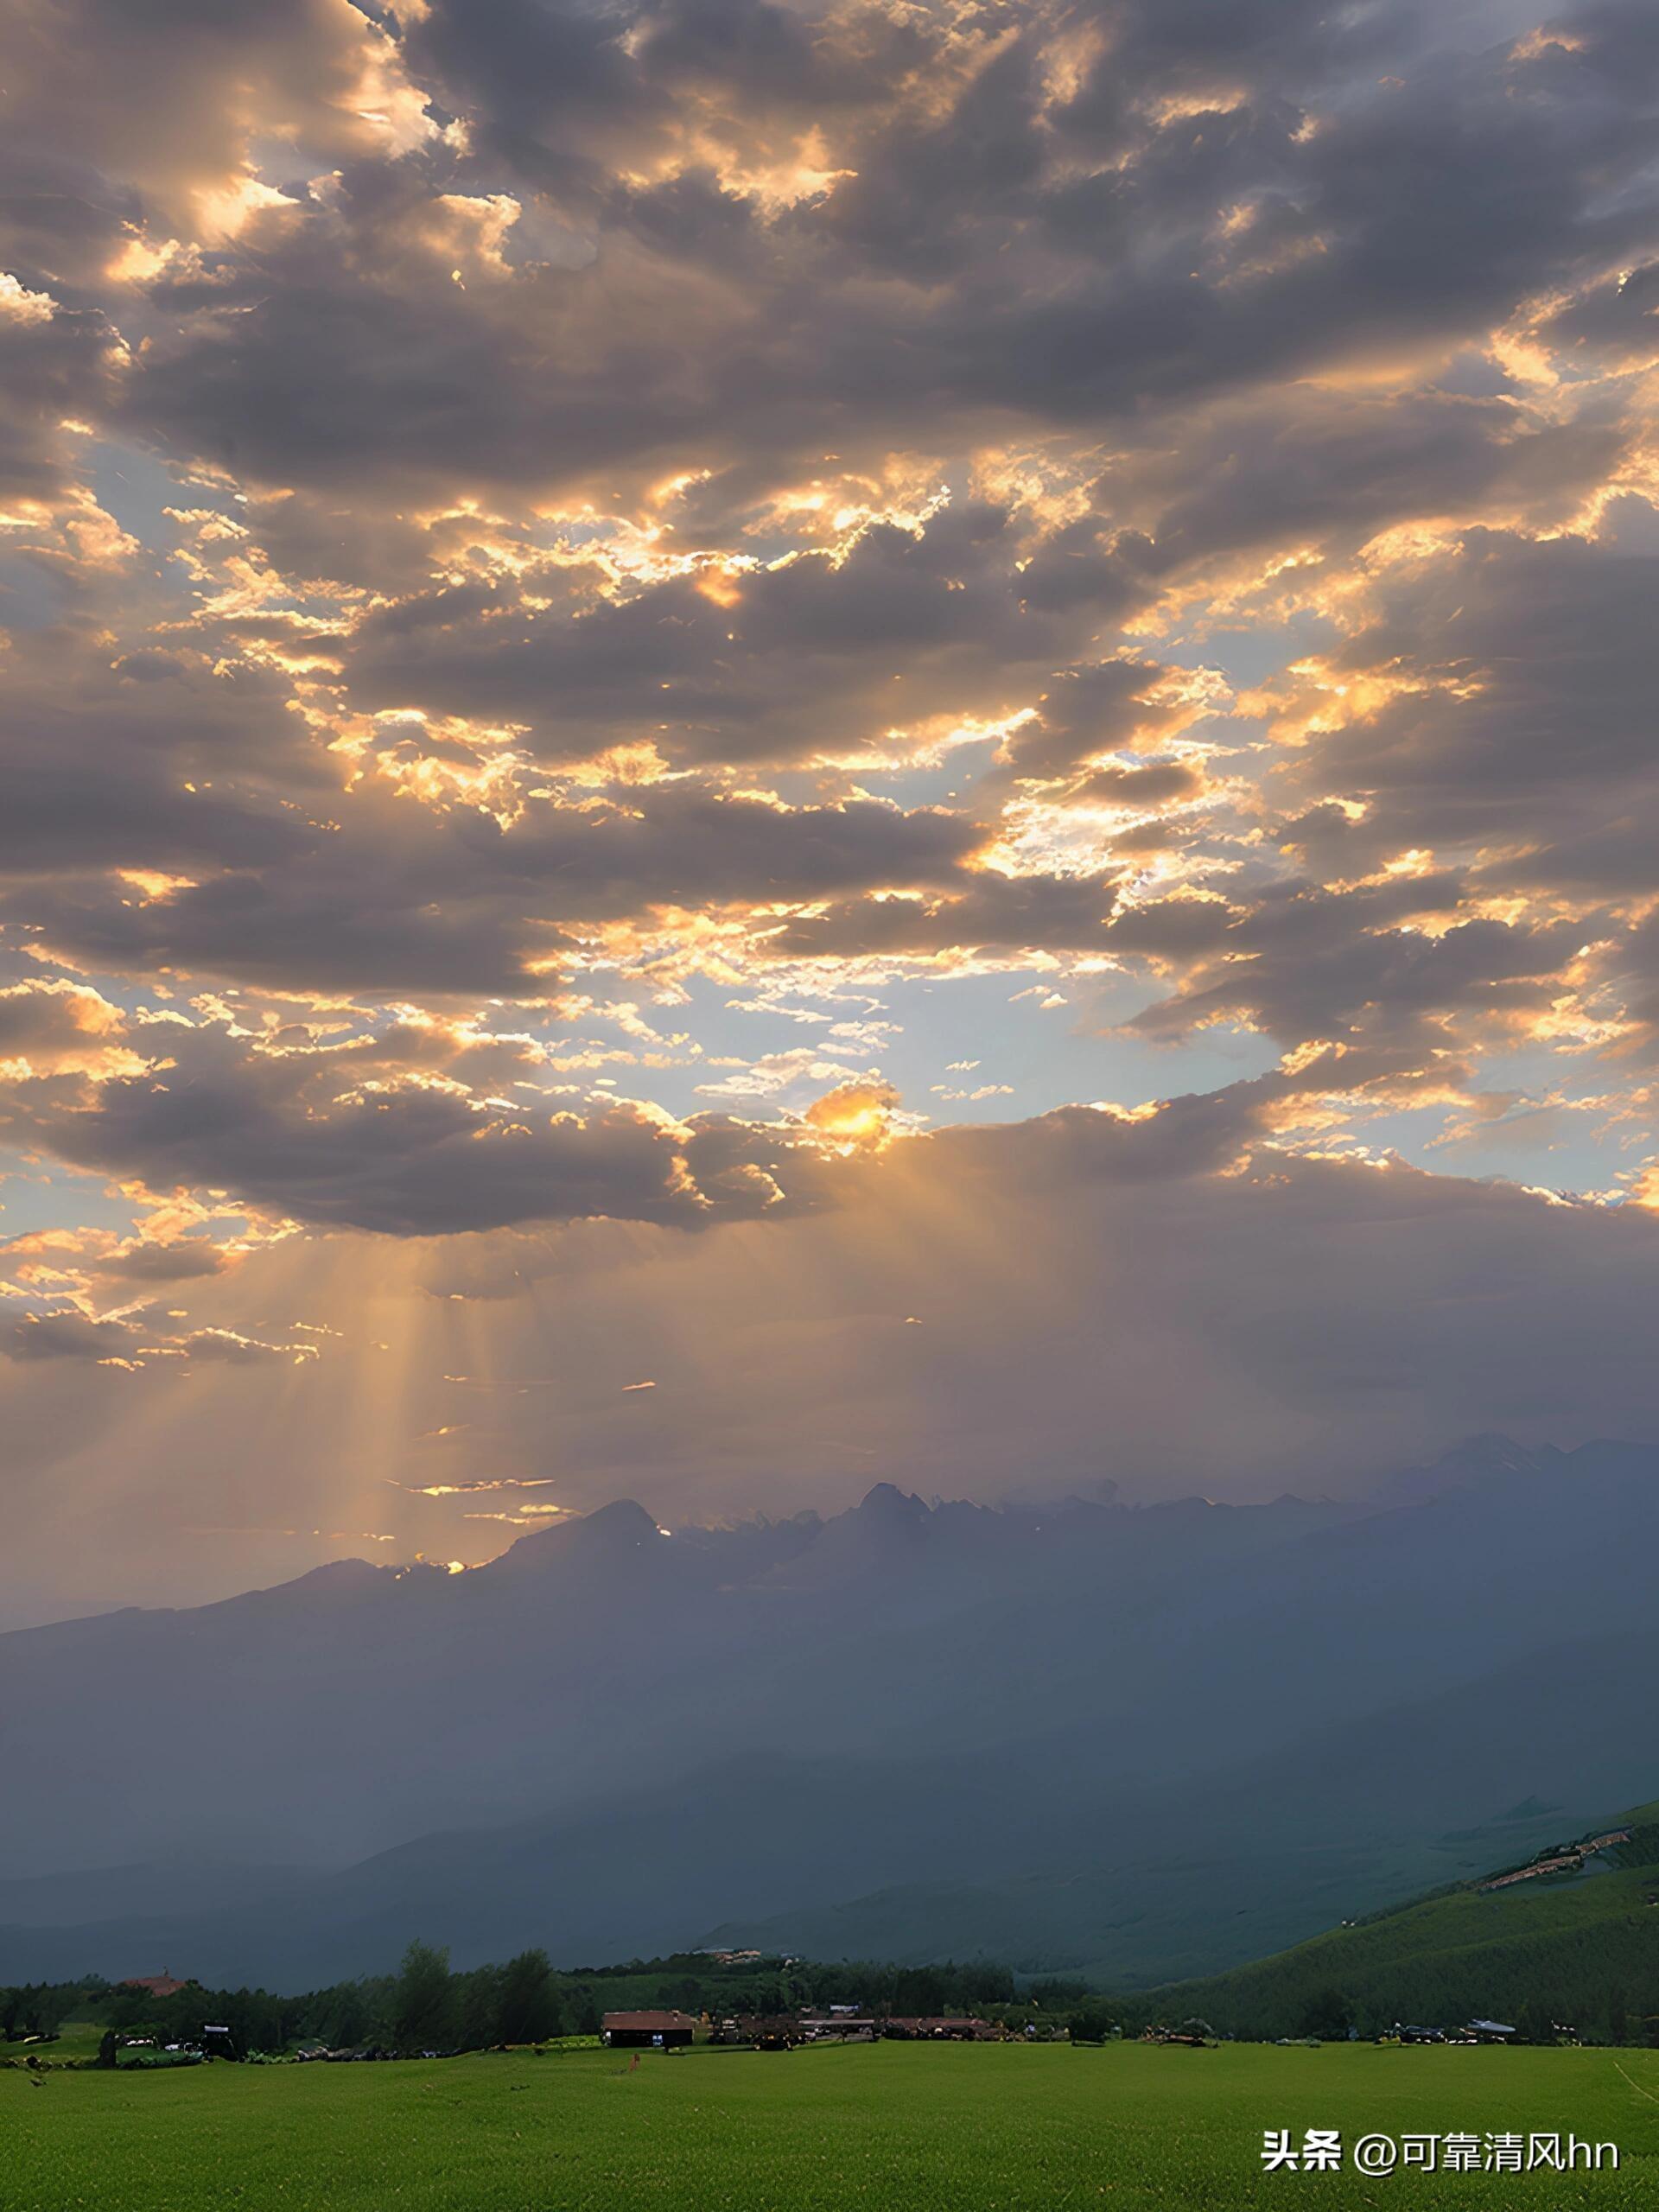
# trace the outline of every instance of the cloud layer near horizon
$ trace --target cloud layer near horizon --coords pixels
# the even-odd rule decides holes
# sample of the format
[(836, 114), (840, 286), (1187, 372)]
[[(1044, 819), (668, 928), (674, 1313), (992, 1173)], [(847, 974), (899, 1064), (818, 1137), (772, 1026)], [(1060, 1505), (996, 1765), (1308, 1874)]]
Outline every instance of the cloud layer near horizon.
[[(1659, 569), (1659, 234), (1651, 156), (1659, 38), (1651, 9), (1259, 3), (680, 0), (199, 8), (10, 0), (0, 187), (0, 1388), (39, 1488), (0, 1605), (232, 1586), (290, 1544), (293, 1564), (382, 1538), (404, 1556), (429, 1508), (477, 1550), (512, 1532), (396, 1487), (446, 1360), (545, 1411), (503, 1397), (512, 1477), (574, 1504), (634, 1486), (664, 1512), (835, 1502), (864, 1470), (979, 1493), (1118, 1473), (1215, 1489), (1351, 1471), (1475, 1427), (1656, 1430), (1633, 1330), (1652, 1268), (1655, 780), (1649, 632)], [(603, 1315), (628, 1347), (601, 1420), (554, 1356)], [(817, 1447), (852, 1407), (882, 1410), (844, 1468)], [(225, 1514), (214, 1434), (258, 1438)], [(885, 1268), (916, 1321), (864, 1343)], [(369, 1518), (346, 1467), (368, 1467), (396, 1511)], [(762, 1283), (779, 1333), (765, 1357), (748, 1300)]]

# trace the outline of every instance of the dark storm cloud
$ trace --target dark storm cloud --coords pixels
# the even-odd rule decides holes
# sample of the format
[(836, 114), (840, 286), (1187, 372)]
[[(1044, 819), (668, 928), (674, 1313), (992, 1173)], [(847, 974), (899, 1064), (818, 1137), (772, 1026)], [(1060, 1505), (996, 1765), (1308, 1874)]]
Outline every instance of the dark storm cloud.
[(1176, 760), (1135, 766), (1109, 764), (1092, 769), (1071, 788), (1068, 796), (1077, 803), (1110, 803), (1126, 805), (1155, 807), (1166, 802), (1195, 798), (1203, 788), (1203, 779), (1197, 769)]
[(121, 1320), (95, 1321), (79, 1311), (24, 1317), (11, 1326), (4, 1347), (14, 1359), (41, 1360), (128, 1357), (137, 1342), (139, 1332)]
[(1365, 813), (1332, 837), (1334, 818), (1316, 812), (1302, 825), (1322, 864), (1354, 868), (1409, 847), (1499, 849), (1478, 872), (1484, 887), (1631, 889), (1631, 814), (1652, 820), (1659, 793), (1653, 746), (1650, 624), (1659, 584), (1659, 556), (1568, 537), (1535, 542), (1501, 531), (1473, 531), (1443, 552), (1403, 563), (1378, 580), (1376, 613), (1328, 658), (1332, 683), (1376, 675), (1395, 695), (1338, 724), (1288, 760), (1284, 783), (1364, 797)]
[(999, 755), (1001, 777), (1041, 781), (1071, 776), (1095, 756), (1109, 754), (1135, 741), (1153, 744), (1179, 733), (1194, 718), (1190, 708), (1170, 685), (1171, 670), (1160, 662), (1128, 652), (1096, 663), (1059, 669), (1036, 702), (1034, 714), (1007, 737)]
[(175, 868), (205, 864), (234, 866), (292, 857), (304, 842), (308, 805), (324, 807), (339, 781), (308, 747), (296, 718), (284, 711), (286, 687), (246, 665), (211, 666), (200, 653), (145, 652), (116, 658), (106, 638), (66, 635), (20, 640), (0, 702), (0, 754), (4, 762), (5, 804), (0, 810), (0, 874), (32, 876), (67, 868)]
[[(1653, 760), (1649, 636), (1659, 563), (1638, 523), (1628, 549), (1614, 527), (1600, 539), (1481, 529), (1390, 553), (1370, 564), (1344, 636), (1269, 687), (1286, 744), (1266, 787), (1287, 809), (1266, 825), (1281, 854), (1306, 863), (1305, 876), (1253, 866), (1216, 880), (1220, 898), (1133, 902), (1114, 917), (1103, 946), (1175, 980), (1133, 1025), (1147, 1035), (1178, 1036), (1215, 1019), (1243, 1020), (1291, 1048), (1313, 1038), (1417, 1038), (1423, 1045), (1535, 1031), (1554, 1007), (1602, 1021), (1624, 1006), (1645, 1024), (1654, 1014), (1651, 849), (1659, 824), (1659, 774)], [(1065, 753), (1039, 724), (1013, 741), (1064, 766)]]
[[(268, 869), (233, 867), (149, 898), (105, 875), (60, 874), (0, 899), (0, 906), (58, 956), (116, 973), (174, 972), (325, 995), (337, 992), (382, 995), (524, 992), (539, 996), (548, 987), (526, 973), (526, 955), (555, 953), (563, 942), (557, 931), (526, 921), (523, 904), (487, 884), (458, 880), (470, 823), (463, 823), (458, 837), (411, 821), (394, 820), (391, 843), (353, 843), (353, 857), (326, 838), (295, 838), (286, 856)], [(435, 880), (420, 870), (429, 857), (455, 889), (442, 907), (434, 899)], [(499, 836), (494, 823), (486, 823), (480, 836)]]
[[(512, 1087), (513, 1065), (535, 1066), (525, 1040), (395, 1027), (344, 1046), (154, 1020), (127, 1025), (120, 1036), (149, 1062), (79, 1077), (14, 1075), (0, 1090), (0, 1135), (41, 1147), (68, 1165), (143, 1184), (156, 1194), (203, 1189), (305, 1225), (432, 1236), (597, 1217), (690, 1228), (812, 1207), (855, 1189), (858, 1169), (823, 1151), (813, 1127), (760, 1126), (709, 1113), (682, 1124), (626, 1099), (592, 1101), (583, 1111), (554, 1112), (527, 1086), (517, 1104), (482, 1086)], [(1064, 1155), (1077, 1175), (1138, 1182), (1210, 1173), (1229, 1166), (1266, 1127), (1276, 1105), (1325, 1079), (1319, 1069), (1172, 1100), (1142, 1116), (1074, 1109), (1009, 1130), (957, 1131), (911, 1141), (969, 1159), (988, 1146), (999, 1159)], [(198, 1272), (175, 1243), (97, 1260), (101, 1276), (169, 1279)], [(832, 1141), (838, 1127), (831, 1112), (820, 1119)], [(56, 1339), (29, 1339), (42, 1355)]]
[[(0, 914), (30, 922), (47, 945), (75, 959), (122, 973), (164, 968), (300, 989), (544, 995), (577, 931), (668, 908), (813, 900), (860, 888), (952, 883), (985, 832), (961, 814), (863, 801), (791, 809), (689, 785), (670, 784), (627, 795), (626, 803), (565, 808), (535, 801), (509, 826), (471, 806), (437, 813), (384, 789), (339, 800), (337, 828), (277, 817), (270, 866), (236, 866), (233, 840), (249, 827), (234, 817), (219, 872), (148, 898), (118, 879), (66, 872), (60, 849), (54, 878), (32, 877), (9, 896), (0, 887)], [(142, 813), (111, 826), (123, 866), (153, 868), (190, 855), (187, 836), (200, 823), (186, 807), (168, 834), (145, 834)], [(96, 808), (78, 859), (99, 860)], [(65, 842), (76, 837), (71, 808), (63, 816)]]
[[(1424, 1023), (1455, 1016), (1515, 1018), (1545, 1009), (1559, 988), (1556, 979), (1581, 942), (1582, 928), (1572, 921), (1537, 928), (1471, 918), (1432, 934), (1392, 925), (1398, 919), (1443, 918), (1458, 904), (1457, 887), (1445, 881), (1402, 880), (1381, 890), (1339, 893), (1306, 885), (1279, 885), (1230, 923), (1216, 944), (1214, 963), (1194, 959), (1179, 991), (1135, 1018), (1134, 1027), (1150, 1035), (1174, 1035), (1221, 1016), (1243, 1017), (1289, 1048), (1311, 1039), (1425, 1035)], [(1133, 915), (1124, 925), (1128, 944), (1136, 938)]]
[(690, 124), (714, 134), (728, 150), (761, 159), (781, 137), (890, 106), (895, 86), (938, 50), (939, 32), (918, 10), (907, 20), (878, 7), (797, 10), (756, 0), (670, 0), (666, 5), (536, 5), (536, 0), (508, 0), (482, 18), (461, 0), (436, 0), (408, 30), (405, 50), (412, 75), (436, 86), (470, 118), (474, 158), (504, 163), (509, 174), (580, 213), (609, 195), (618, 167), (647, 168)]
[(71, 1078), (14, 1081), (0, 1100), (0, 1135), (42, 1145), (70, 1166), (142, 1180), (156, 1192), (223, 1187), (241, 1202), (304, 1224), (405, 1235), (437, 1235), (594, 1216), (692, 1226), (810, 1198), (821, 1174), (815, 1154), (778, 1130), (746, 1130), (715, 1116), (684, 1126), (628, 1101), (599, 1102), (584, 1112), (555, 1111), (533, 1094), (520, 1104), (475, 1096), (461, 1084), (405, 1070), (395, 1048), (382, 1055), (382, 1073), (305, 1044), (261, 1049), (223, 1029), (162, 1028), (131, 1033), (157, 1058), (145, 1072), (81, 1084)]
[(0, 987), (0, 1059), (22, 1056), (48, 1061), (97, 1051), (101, 1039), (117, 1030), (119, 1017), (95, 992), (61, 981), (45, 983), (29, 982)]
[(972, 501), (944, 509), (919, 531), (875, 525), (840, 556), (810, 551), (772, 569), (673, 577), (625, 596), (540, 610), (530, 602), (543, 586), (461, 587), (370, 612), (343, 651), (353, 700), (371, 709), (406, 706), (524, 721), (543, 756), (578, 758), (618, 741), (651, 740), (666, 756), (699, 761), (780, 760), (819, 751), (853, 753), (893, 728), (938, 715), (1017, 707), (1103, 615), (1097, 605), (1061, 619), (1036, 604), (1004, 512)]
[[(1577, 48), (1522, 60), (1499, 48), (1400, 65), (1364, 94), (1352, 79), (1325, 101), (1316, 76), (1301, 75), (1303, 105), (1252, 91), (1246, 54), (1235, 74), (1221, 46), (1232, 10), (1205, 10), (1201, 19), (1216, 43), (1185, 57), (1219, 89), (1209, 111), (1178, 113), (1153, 130), (1125, 171), (1111, 168), (1059, 188), (1044, 207), (1046, 230), (1077, 250), (1109, 242), (1093, 286), (999, 323), (974, 353), (973, 383), (988, 395), (1015, 382), (1063, 419), (1124, 405), (1135, 396), (1191, 392), (1289, 376), (1383, 348), (1390, 357), (1491, 327), (1518, 301), (1598, 252), (1616, 253), (1652, 221), (1636, 84), (1652, 83), (1659, 41), (1646, 10), (1610, 11), (1588, 28)], [(1092, 86), (1056, 119), (1059, 133), (1096, 146), (1122, 124), (1114, 92), (1124, 57), (1109, 46)], [(1249, 218), (1213, 245), (1197, 231), (1230, 204)], [(1279, 89), (1298, 81), (1295, 63), (1272, 80)], [(1140, 226), (1151, 226), (1151, 241), (1128, 249)]]
[(423, 525), (410, 516), (349, 499), (280, 488), (248, 496), (244, 512), (275, 573), (308, 587), (391, 594), (418, 591), (429, 584), (435, 556), (447, 550), (443, 530)]
[(1649, 366), (1659, 357), (1659, 263), (1649, 262), (1640, 267), (1618, 272), (1586, 289), (1576, 300), (1542, 321), (1539, 334), (1554, 344), (1586, 351), (1622, 365)]
[[(77, 236), (114, 188), (126, 184), (170, 222), (184, 219), (192, 192), (222, 181), (238, 169), (251, 136), (263, 126), (283, 124), (319, 157), (373, 144), (378, 134), (364, 112), (370, 96), (396, 89), (396, 49), (368, 16), (341, 0), (261, 0), (261, 5), (221, 6), (213, 0), (148, 0), (137, 9), (121, 0), (54, 0), (50, 8), (8, 0), (0, 10), (7, 54), (7, 137), (28, 154), (40, 189), (10, 219), (44, 232), (54, 256), (56, 235)], [(78, 162), (109, 180), (101, 194), (76, 185), (79, 209), (66, 208), (68, 164)]]
[[(10, 1081), (0, 1094), (0, 1134), (40, 1145), (69, 1165), (142, 1182), (156, 1193), (213, 1187), (243, 1205), (313, 1227), (359, 1229), (397, 1236), (443, 1236), (600, 1217), (691, 1229), (850, 1200), (868, 1171), (822, 1149), (813, 1127), (761, 1126), (710, 1113), (681, 1124), (626, 1099), (592, 1101), (583, 1111), (552, 1112), (530, 1091), (518, 1105), (467, 1085), (508, 1079), (512, 1059), (534, 1065), (522, 1048), (486, 1038), (435, 1051), (396, 1030), (346, 1047), (251, 1039), (225, 1028), (133, 1025), (127, 1040), (152, 1055), (143, 1071)], [(1327, 1084), (1331, 1070), (1317, 1063), (1304, 1071), (1173, 1099), (1136, 1116), (1077, 1107), (1007, 1128), (955, 1129), (906, 1142), (951, 1161), (994, 1158), (1010, 1174), (1033, 1158), (1078, 1179), (1141, 1183), (1211, 1174), (1231, 1166), (1266, 1130), (1284, 1102)], [(147, 1262), (143, 1246), (99, 1267), (100, 1276), (165, 1279), (195, 1273), (174, 1243)], [(1358, 1060), (1343, 1079), (1360, 1084), (1397, 1071), (1389, 1062)], [(838, 1124), (830, 1110), (820, 1119), (831, 1140)]]
[(874, 525), (839, 554), (810, 551), (772, 569), (703, 569), (600, 598), (533, 571), (522, 579), (448, 584), (375, 607), (337, 648), (351, 699), (361, 707), (505, 717), (527, 728), (542, 758), (575, 758), (617, 741), (649, 741), (668, 758), (704, 763), (855, 753), (895, 726), (976, 711), (990, 715), (1041, 699), (1041, 712), (1005, 748), (1018, 773), (1063, 772), (1071, 730), (1080, 755), (1109, 747), (1131, 707), (1141, 738), (1180, 721), (1176, 701), (1131, 691), (1136, 671), (1155, 687), (1168, 671), (1127, 658), (1084, 668), (1065, 664), (1090, 641), (1105, 639), (1192, 563), (1255, 548), (1322, 541), (1348, 550), (1402, 515), (1561, 505), (1598, 483), (1619, 458), (1628, 435), (1614, 424), (1531, 429), (1511, 403), (1436, 397), (1418, 403), (1274, 400), (1184, 426), (1179, 447), (1122, 462), (1096, 491), (1144, 518), (1147, 531), (1124, 529), (1093, 512), (1031, 543), (1007, 512), (980, 501), (950, 505), (916, 530)]
[[(698, 174), (703, 140), (713, 44), (646, 16), (628, 50), (574, 10), (524, 11), (477, 35), (469, 120), (494, 161), (448, 155), (451, 191), (499, 190), (507, 143), (525, 149), (531, 191), (569, 134), (576, 166), (662, 162), (665, 112), (681, 148), (677, 173), (611, 191), (594, 216), (590, 244), (452, 280), (454, 216), (418, 172), (346, 162), (337, 187), (257, 219), (225, 263), (220, 305), (189, 302), (137, 363), (125, 414), (134, 430), (271, 482), (333, 486), (567, 486), (615, 467), (730, 464), (741, 447), (793, 467), (825, 449), (923, 442), (997, 419), (1105, 429), (1140, 409), (1481, 337), (1529, 297), (1630, 251), (1652, 220), (1642, 99), (1659, 46), (1648, 10), (1607, 11), (1589, 20), (1574, 50), (1450, 52), (1367, 78), (1375, 54), (1326, 32), (1296, 66), (1282, 21), (1242, 38), (1230, 10), (1192, 17), (1176, 39), (1153, 9), (1123, 10), (1082, 82), (1057, 95), (1052, 48), (1095, 20), (1031, 10), (1009, 14), (1007, 42), (969, 64), (962, 30), (930, 25), (937, 64), (897, 75), (886, 102), (822, 103), (829, 163), (853, 173), (773, 213)], [(802, 52), (798, 22), (757, 8), (741, 52), (760, 79)], [(548, 41), (603, 79), (589, 131), (554, 76)], [(512, 48), (511, 122), (497, 140), (488, 103)], [(728, 105), (766, 96), (729, 58), (721, 74)], [(430, 35), (452, 53), (468, 35), (449, 15)]]
[(136, 1368), (155, 1362), (189, 1360), (238, 1366), (265, 1366), (274, 1361), (315, 1358), (317, 1355), (315, 1345), (272, 1344), (226, 1330), (207, 1329), (169, 1334), (164, 1327), (124, 1316), (98, 1320), (76, 1308), (24, 1316), (0, 1340), (0, 1351), (20, 1362), (96, 1361)]
[(1354, 546), (1400, 518), (1500, 508), (1546, 511), (1601, 482), (1618, 460), (1629, 435), (1617, 422), (1538, 426), (1513, 397), (1468, 397), (1446, 392), (1369, 395), (1305, 390), (1262, 394), (1179, 425), (1179, 437), (1121, 461), (1100, 487), (1102, 494), (1148, 517), (1159, 574), (1168, 575), (1190, 563), (1288, 542)]
[[(454, 220), (415, 174), (350, 169), (324, 203), (302, 200), (249, 226), (257, 261), (227, 257), (212, 290), (157, 298), (173, 316), (128, 383), (123, 420), (134, 436), (154, 438), (175, 460), (200, 457), (265, 485), (435, 505), (459, 487), (531, 491), (598, 477), (606, 468), (662, 474), (700, 430), (721, 437), (706, 390), (732, 328), (731, 305), (691, 267), (626, 245), (604, 263), (481, 272), (464, 291), (451, 279), (458, 249)], [(764, 302), (751, 298), (739, 310), (747, 323), (761, 316)]]
[(124, 226), (140, 216), (142, 205), (136, 190), (105, 177), (97, 166), (94, 149), (83, 141), (75, 148), (13, 128), (0, 145), (0, 264), (31, 288), (56, 285), (70, 289), (94, 285), (124, 237)]
[(1010, 877), (986, 870), (961, 891), (946, 897), (888, 897), (836, 902), (819, 912), (796, 916), (762, 936), (760, 950), (775, 957), (803, 959), (930, 958), (946, 954), (1005, 953), (1015, 950), (1100, 952), (1108, 947), (1107, 928), (1116, 892), (1110, 878)]
[(409, 50), (411, 67), (420, 79), (442, 85), (449, 99), (475, 118), (482, 150), (505, 162), (512, 174), (543, 190), (579, 198), (602, 189), (611, 165), (624, 150), (654, 140), (669, 121), (668, 103), (647, 89), (621, 41), (639, 11), (628, 6), (540, 4), (540, 0), (505, 0), (483, 13), (442, 0), (410, 28)]
[(228, 1262), (224, 1250), (204, 1237), (135, 1243), (99, 1262), (99, 1274), (112, 1282), (181, 1282), (202, 1280), (223, 1273)]
[(574, 820), (556, 810), (525, 822), (524, 850), (516, 863), (529, 880), (550, 884), (554, 909), (577, 918), (615, 919), (654, 906), (696, 906), (721, 901), (811, 900), (849, 888), (954, 882), (985, 833), (969, 819), (948, 809), (906, 809), (868, 799), (787, 808), (739, 795), (726, 796), (691, 783), (671, 784), (629, 794), (626, 803)]
[(107, 411), (115, 396), (117, 365), (114, 334), (105, 317), (96, 309), (67, 307), (9, 275), (0, 263), (0, 499), (53, 504), (63, 496), (72, 476), (73, 441), (62, 428), (66, 418), (97, 418)]

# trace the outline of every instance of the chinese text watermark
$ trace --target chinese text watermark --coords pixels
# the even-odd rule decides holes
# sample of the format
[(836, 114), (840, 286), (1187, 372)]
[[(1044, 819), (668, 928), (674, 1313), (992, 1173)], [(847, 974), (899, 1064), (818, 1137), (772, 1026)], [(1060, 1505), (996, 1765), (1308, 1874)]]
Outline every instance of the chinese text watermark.
[(1370, 2176), (1401, 2171), (1437, 2172), (1474, 2171), (1519, 2173), (1539, 2171), (1618, 2171), (1619, 2150), (1612, 2142), (1593, 2142), (1557, 2132), (1452, 2132), (1443, 2133), (1364, 2133), (1346, 2143), (1339, 2129), (1309, 2128), (1298, 2138), (1289, 2129), (1264, 2129), (1261, 2159), (1265, 2171), (1307, 2173), (1350, 2169)]

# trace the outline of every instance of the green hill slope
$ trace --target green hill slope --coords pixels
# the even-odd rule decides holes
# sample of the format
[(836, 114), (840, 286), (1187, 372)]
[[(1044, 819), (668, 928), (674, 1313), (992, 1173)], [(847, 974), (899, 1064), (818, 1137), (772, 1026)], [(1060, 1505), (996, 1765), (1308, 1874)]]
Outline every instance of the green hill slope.
[(1580, 1869), (1542, 1873), (1499, 1888), (1469, 1882), (1338, 1929), (1245, 1967), (1157, 1990), (1132, 2007), (1135, 2021), (1199, 2015), (1222, 2032), (1249, 2037), (1375, 2035), (1398, 2020), (1448, 2026), (1480, 2016), (1516, 2024), (1533, 2040), (1548, 2040), (1552, 2023), (1569, 2023), (1589, 2040), (1659, 2042), (1659, 1802), (1582, 1832), (1585, 1837), (1628, 1827), (1630, 1840), (1586, 1857)]

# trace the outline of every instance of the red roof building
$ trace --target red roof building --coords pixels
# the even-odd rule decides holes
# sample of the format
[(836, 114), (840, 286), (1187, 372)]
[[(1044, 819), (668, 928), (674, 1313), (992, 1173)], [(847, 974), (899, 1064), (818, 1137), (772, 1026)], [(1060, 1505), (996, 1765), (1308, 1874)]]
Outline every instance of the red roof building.
[(696, 2022), (694, 2018), (677, 2011), (608, 2012), (602, 2016), (601, 2031), (603, 2042), (610, 2048), (673, 2048), (691, 2044)]
[(120, 1987), (142, 1989), (157, 1999), (168, 1998), (182, 1991), (189, 1986), (188, 1982), (178, 1980), (165, 1971), (160, 1975), (149, 1977), (135, 1977), (125, 1979)]

